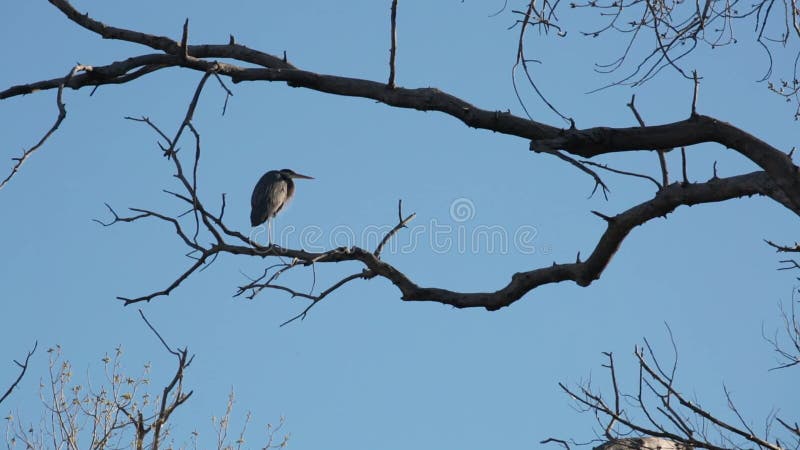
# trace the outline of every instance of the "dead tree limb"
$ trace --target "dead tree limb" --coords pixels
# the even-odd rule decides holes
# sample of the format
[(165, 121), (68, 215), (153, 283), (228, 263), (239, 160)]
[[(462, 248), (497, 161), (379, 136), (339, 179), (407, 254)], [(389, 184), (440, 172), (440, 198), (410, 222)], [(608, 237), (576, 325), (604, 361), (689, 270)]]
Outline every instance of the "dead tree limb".
[[(462, 99), (435, 88), (388, 88), (381, 82), (317, 73), (299, 69), (282, 58), (251, 49), (232, 41), (219, 45), (188, 45), (188, 23), (180, 42), (165, 37), (106, 25), (75, 10), (67, 0), (49, 0), (70, 20), (104, 38), (124, 41), (148, 47), (158, 53), (137, 56), (102, 66), (81, 66), (83, 74), (15, 86), (0, 92), (0, 99), (31, 93), (37, 90), (92, 87), (129, 82), (141, 76), (169, 67), (179, 67), (203, 73), (182, 124), (170, 138), (145, 118), (138, 119), (154, 128), (164, 141), (161, 148), (173, 163), (184, 192), (170, 194), (186, 202), (194, 217), (194, 230), (186, 229), (180, 215), (160, 213), (146, 208), (133, 208), (134, 216), (120, 217), (114, 212), (112, 223), (154, 219), (168, 223), (191, 251), (195, 261), (165, 289), (143, 296), (122, 298), (127, 305), (167, 295), (193, 274), (203, 269), (220, 254), (287, 257), (297, 261), (292, 267), (313, 267), (319, 263), (351, 261), (361, 264), (362, 273), (387, 279), (397, 287), (405, 301), (433, 301), (461, 308), (478, 307), (494, 310), (510, 305), (541, 285), (568, 281), (586, 287), (599, 278), (623, 241), (634, 228), (656, 218), (665, 216), (681, 206), (724, 201), (745, 196), (760, 195), (770, 198), (800, 215), (800, 179), (797, 168), (787, 154), (739, 128), (709, 116), (694, 114), (685, 120), (659, 125), (614, 128), (602, 127), (564, 129), (508, 113), (479, 108)], [(760, 171), (697, 183), (667, 184), (663, 160), (661, 189), (650, 199), (616, 214), (596, 213), (605, 219), (606, 229), (585, 261), (568, 262), (515, 273), (506, 285), (490, 292), (459, 292), (441, 288), (419, 286), (401, 271), (379, 257), (381, 248), (371, 251), (356, 247), (334, 249), (318, 253), (262, 246), (223, 222), (224, 202), (218, 215), (212, 214), (197, 195), (197, 166), (200, 156), (200, 135), (190, 121), (206, 80), (212, 75), (238, 83), (248, 81), (284, 82), (289, 85), (337, 95), (372, 99), (390, 106), (445, 113), (472, 127), (493, 131), (525, 139), (529, 150), (554, 154), (593, 176), (596, 188), (608, 189), (597, 174), (575, 159), (635, 151), (662, 151), (705, 143), (718, 143), (746, 157), (759, 167)], [(192, 171), (185, 171), (176, 146), (187, 128), (196, 141)], [(548, 11), (538, 10), (532, 1), (522, 20), (523, 26), (553, 27)], [(203, 231), (209, 239), (202, 245), (198, 235)]]
[[(87, 73), (72, 78), (65, 86), (77, 89), (87, 86), (117, 83), (132, 70), (144, 68), (155, 70), (168, 67), (180, 67), (228, 77), (235, 83), (246, 81), (284, 82), (294, 87), (301, 87), (337, 95), (369, 98), (395, 107), (442, 112), (463, 121), (466, 125), (520, 137), (531, 141), (531, 149), (541, 151), (562, 150), (577, 156), (588, 158), (609, 153), (674, 148), (708, 142), (715, 142), (732, 149), (754, 162), (771, 176), (790, 201), (796, 214), (800, 209), (800, 179), (797, 175), (797, 168), (783, 152), (740, 129), (714, 118), (698, 114), (685, 120), (662, 125), (630, 128), (614, 128), (562, 129), (506, 113), (481, 109), (459, 98), (434, 88), (398, 88), (387, 90), (385, 83), (311, 72), (298, 69), (280, 58), (236, 44), (187, 46), (184, 56), (180, 43), (169, 38), (106, 25), (80, 13), (66, 0), (49, 1), (75, 23), (106, 38), (131, 42), (164, 52), (156, 55), (143, 55), (97, 68), (86, 66)], [(58, 87), (63, 78), (15, 86), (0, 92), (0, 99)], [(208, 58), (226, 58), (259, 65), (261, 68), (250, 68), (208, 60)]]
[[(194, 264), (166, 290), (135, 298), (123, 298), (126, 305), (151, 300), (159, 296), (168, 294), (183, 281), (200, 269), (205, 261), (220, 253), (260, 257), (279, 256), (293, 259), (292, 266), (298, 267), (324, 263), (352, 261), (361, 263), (370, 275), (385, 278), (399, 289), (404, 301), (432, 301), (461, 308), (478, 307), (495, 310), (514, 303), (532, 290), (545, 284), (572, 281), (581, 286), (588, 286), (600, 276), (623, 241), (634, 228), (656, 218), (665, 216), (680, 206), (716, 202), (752, 195), (765, 195), (785, 205), (788, 201), (764, 172), (754, 172), (749, 174), (726, 178), (713, 179), (703, 183), (673, 184), (657, 192), (653, 198), (607, 219), (606, 229), (590, 255), (585, 261), (557, 264), (514, 274), (507, 285), (493, 292), (459, 292), (440, 288), (419, 286), (398, 269), (377, 256), (374, 252), (357, 247), (344, 247), (322, 252), (310, 252), (273, 246), (264, 247), (240, 233), (227, 228), (219, 217), (215, 216), (198, 200), (197, 207), (205, 227), (215, 236), (216, 242), (205, 246), (191, 247), (199, 253)], [(121, 222), (154, 218), (171, 223), (183, 241), (187, 242), (186, 233), (174, 220), (162, 215), (148, 214), (114, 220)], [(191, 197), (185, 197), (186, 202), (192, 202)]]
[(390, 89), (394, 89), (395, 85), (396, 63), (397, 41), (397, 34), (396, 29), (398, 0), (392, 0), (390, 18), (391, 40), (389, 67), (390, 72), (387, 84)]
[(16, 161), (7, 177), (0, 182), (0, 189), (5, 187), (31, 155), (43, 146), (45, 143), (59, 127), (67, 115), (66, 107), (63, 101), (63, 94), (64, 86), (69, 83), (77, 72), (83, 70), (83, 66), (77, 65), (68, 73), (58, 85), (56, 99), (56, 104), (58, 113), (54, 123), (36, 144), (25, 150), (21, 156), (12, 159)]
[[(618, 376), (610, 354), (604, 353), (609, 362), (602, 366), (608, 370), (614, 401), (612, 405), (608, 403), (602, 393), (588, 384), (579, 385), (573, 388), (559, 382), (560, 388), (575, 401), (581, 411), (592, 413), (605, 431), (604, 436), (598, 436), (596, 441), (608, 441), (597, 449), (648, 448), (640, 446), (640, 439), (663, 440), (671, 444), (660, 448), (727, 450), (731, 448), (744, 448), (748, 445), (770, 450), (784, 450), (800, 444), (800, 433), (795, 433), (792, 426), (786, 427), (788, 433), (781, 439), (776, 436), (771, 436), (769, 422), (776, 421), (776, 417), (772, 415), (763, 434), (756, 433), (737, 409), (728, 391), (724, 389), (729, 408), (741, 424), (735, 424), (686, 397), (678, 388), (675, 380), (677, 357), (671, 371), (663, 371), (650, 345), (646, 342), (643, 347), (636, 347), (634, 355), (638, 364), (639, 375), (636, 392), (630, 392), (618, 384)], [(620, 404), (620, 396), (626, 400)]]
[(16, 360), (12, 361), (20, 368), (20, 372), (14, 382), (13, 381), (6, 391), (0, 398), (0, 403), (7, 399), (23, 378), (28, 368), (30, 358), (35, 352), (38, 346), (38, 341), (36, 341), (32, 349), (28, 351), (25, 358), (23, 362), (20, 362)]

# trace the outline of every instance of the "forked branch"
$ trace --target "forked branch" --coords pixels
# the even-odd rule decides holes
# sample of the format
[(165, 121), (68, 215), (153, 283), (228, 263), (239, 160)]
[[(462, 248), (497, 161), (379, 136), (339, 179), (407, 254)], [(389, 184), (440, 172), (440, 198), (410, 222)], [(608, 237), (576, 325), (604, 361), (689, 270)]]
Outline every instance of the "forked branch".
[(33, 153), (40, 149), (51, 136), (60, 126), (67, 114), (66, 107), (63, 101), (63, 92), (64, 88), (71, 80), (77, 72), (84, 70), (84, 66), (77, 65), (68, 73), (58, 85), (56, 97), (56, 104), (58, 113), (54, 123), (36, 144), (29, 148), (23, 151), (22, 155), (11, 159), (15, 162), (10, 172), (0, 183), (0, 189), (6, 186), (9, 182)]
[[(175, 150), (183, 129), (191, 126), (191, 117), (208, 74), (201, 80), (175, 137), (171, 139), (149, 120), (142, 119), (167, 142), (161, 147), (175, 167), (175, 174), (186, 193), (170, 193), (184, 201), (195, 215), (195, 234), (191, 239), (178, 217), (142, 209), (133, 209), (138, 215), (126, 218), (115, 217), (113, 222), (128, 222), (149, 218), (154, 218), (170, 223), (182, 241), (190, 248), (195, 262), (165, 289), (135, 298), (119, 297), (128, 305), (168, 295), (184, 281), (222, 253), (263, 257), (271, 256), (291, 258), (292, 263), (285, 265), (269, 277), (266, 270), (263, 277), (240, 288), (240, 294), (248, 290), (250, 298), (265, 288), (282, 290), (292, 295), (310, 299), (314, 305), (323, 297), (310, 294), (298, 295), (298, 290), (273, 283), (280, 274), (295, 267), (314, 266), (320, 263), (351, 261), (361, 263), (364, 267), (360, 275), (351, 275), (333, 286), (334, 290), (366, 273), (369, 278), (377, 276), (387, 279), (400, 290), (404, 301), (433, 301), (461, 308), (478, 307), (494, 310), (510, 305), (532, 290), (546, 284), (570, 281), (586, 287), (599, 277), (627, 235), (636, 227), (658, 217), (665, 216), (680, 206), (717, 202), (745, 196), (760, 195), (766, 196), (788, 207), (792, 206), (783, 192), (764, 171), (726, 178), (715, 178), (703, 183), (676, 183), (658, 190), (653, 198), (614, 216), (605, 215), (606, 229), (587, 260), (558, 264), (515, 274), (507, 285), (494, 292), (460, 292), (434, 287), (421, 287), (392, 265), (380, 259), (380, 252), (388, 239), (398, 232), (414, 215), (403, 218), (402, 209), (398, 209), (398, 223), (373, 252), (357, 247), (339, 248), (323, 252), (310, 252), (283, 248), (276, 245), (265, 247), (225, 225), (222, 216), (223, 207), (218, 217), (205, 207), (196, 190), (197, 184), (189, 179)], [(211, 238), (211, 244), (201, 245), (196, 237), (201, 225)], [(193, 130), (197, 150), (194, 154), (193, 166), (197, 166), (200, 156), (198, 131)]]
[(774, 352), (778, 357), (778, 365), (769, 370), (773, 370), (784, 369), (800, 365), (800, 313), (797, 306), (800, 301), (798, 298), (798, 290), (793, 287), (792, 296), (787, 309), (782, 302), (780, 305), (780, 314), (783, 327), (783, 337), (779, 338), (777, 330), (774, 335), (768, 336), (762, 332), (763, 337), (772, 347)]
[(21, 381), (26, 373), (28, 368), (30, 358), (35, 352), (38, 346), (38, 341), (36, 341), (32, 349), (28, 351), (22, 363), (16, 360), (12, 361), (19, 367), (20, 371), (16, 379), (11, 384), (6, 391), (0, 398), (0, 403), (7, 399), (13, 391), (18, 385)]
[[(794, 206), (794, 212), (800, 211), (800, 184), (796, 167), (784, 153), (743, 131), (719, 120), (698, 114), (686, 120), (663, 125), (628, 128), (616, 128), (562, 129), (532, 120), (497, 111), (483, 110), (459, 98), (434, 88), (411, 89), (398, 87), (386, 90), (386, 84), (368, 80), (321, 74), (298, 69), (282, 59), (235, 43), (181, 47), (180, 43), (169, 38), (106, 25), (78, 12), (65, 0), (50, 0), (52, 4), (77, 24), (104, 37), (139, 44), (165, 53), (144, 55), (98, 67), (86, 66), (86, 73), (74, 77), (66, 84), (62, 78), (15, 86), (0, 92), (0, 99), (24, 94), (39, 90), (58, 88), (61, 84), (76, 89), (83, 87), (127, 82), (124, 78), (141, 69), (146, 69), (147, 73), (169, 67), (180, 67), (230, 78), (233, 82), (254, 81), (285, 82), (294, 87), (302, 87), (336, 95), (361, 97), (375, 100), (395, 107), (442, 112), (463, 121), (466, 125), (520, 137), (531, 140), (531, 148), (546, 151), (561, 150), (587, 159), (604, 153), (676, 148), (707, 142), (716, 142), (734, 150), (751, 160), (769, 174)], [(548, 12), (540, 11), (535, 19), (537, 24), (547, 27), (553, 26)], [(211, 58), (221, 58), (259, 65), (255, 68), (207, 60)], [(531, 20), (533, 10), (523, 18), (523, 23)]]
[[(687, 120), (647, 127), (640, 119), (639, 126), (623, 128), (598, 127), (578, 129), (573, 124), (566, 130), (505, 112), (481, 109), (460, 98), (434, 88), (387, 88), (387, 83), (311, 72), (297, 68), (283, 58), (260, 52), (230, 41), (220, 45), (188, 45), (188, 23), (184, 29), (181, 42), (165, 37), (109, 26), (75, 10), (67, 0), (49, 0), (70, 20), (102, 37), (143, 45), (158, 52), (133, 57), (102, 66), (83, 66), (84, 74), (14, 86), (0, 93), (0, 99), (31, 93), (36, 90), (91, 87), (128, 82), (141, 76), (169, 67), (178, 67), (201, 72), (202, 77), (178, 130), (170, 138), (146, 118), (138, 119), (158, 132), (162, 140), (161, 148), (174, 166), (182, 191), (169, 193), (186, 204), (192, 213), (194, 230), (189, 229), (181, 214), (160, 213), (146, 208), (134, 208), (132, 217), (119, 217), (112, 209), (113, 223), (152, 219), (163, 221), (173, 228), (194, 259), (191, 265), (166, 288), (141, 297), (122, 298), (127, 305), (169, 294), (193, 274), (200, 271), (221, 254), (290, 258), (294, 262), (287, 268), (312, 267), (322, 263), (351, 261), (362, 265), (347, 281), (358, 274), (385, 278), (395, 285), (405, 301), (433, 301), (461, 308), (478, 307), (494, 310), (510, 305), (541, 285), (568, 281), (585, 287), (599, 278), (623, 241), (635, 227), (670, 213), (680, 206), (724, 201), (745, 196), (760, 195), (769, 197), (800, 216), (800, 179), (797, 168), (788, 155), (740, 129), (711, 117), (693, 113)], [(210, 212), (198, 195), (197, 169), (200, 158), (200, 134), (192, 123), (192, 117), (205, 82), (211, 75), (237, 83), (247, 81), (285, 82), (289, 85), (337, 95), (371, 99), (394, 107), (446, 113), (472, 127), (489, 130), (526, 139), (530, 150), (552, 154), (590, 174), (605, 194), (607, 187), (596, 173), (575, 157), (589, 158), (610, 153), (638, 151), (658, 151), (662, 167), (662, 181), (651, 180), (661, 188), (650, 199), (616, 214), (596, 213), (605, 220), (605, 230), (586, 261), (567, 262), (515, 273), (506, 285), (490, 292), (461, 292), (435, 287), (421, 287), (392, 265), (380, 258), (383, 242), (373, 251), (357, 247), (337, 248), (322, 252), (311, 252), (261, 245), (223, 223), (224, 198), (218, 215)], [(694, 183), (668, 184), (662, 152), (712, 141), (730, 148), (754, 162), (761, 170), (752, 173)], [(521, 20), (522, 27), (535, 26), (557, 29), (553, 21), (556, 1), (538, 8), (531, 1)], [(177, 147), (179, 140), (186, 134), (193, 136), (195, 150), (191, 170), (184, 170)], [(387, 239), (399, 231), (413, 215), (405, 219), (401, 216)], [(647, 4), (652, 13), (665, 17), (656, 4)], [(283, 291), (294, 295), (298, 290), (284, 286)], [(519, 62), (524, 65), (528, 63), (522, 54)]]
[[(754, 431), (736, 407), (728, 391), (724, 390), (729, 407), (740, 424), (724, 420), (717, 414), (688, 399), (675, 385), (677, 357), (670, 371), (663, 370), (650, 345), (645, 340), (645, 346), (636, 348), (634, 353), (639, 369), (639, 378), (635, 389), (631, 392), (618, 384), (618, 376), (610, 353), (605, 354), (609, 362), (602, 367), (608, 370), (614, 400), (613, 404), (609, 404), (601, 392), (586, 384), (570, 387), (559, 382), (561, 389), (575, 401), (581, 411), (593, 413), (606, 434), (596, 440), (609, 442), (598, 448), (610, 450), (628, 448), (642, 449), (647, 440), (656, 443), (660, 439), (670, 444), (661, 448), (669, 448), (722, 450), (744, 447), (733, 442), (744, 442), (762, 449), (783, 450), (796, 447), (800, 442), (800, 433), (795, 433), (791, 426), (785, 427), (786, 434), (770, 435), (772, 421), (787, 422), (770, 416), (763, 436)], [(626, 400), (620, 403), (620, 396)]]

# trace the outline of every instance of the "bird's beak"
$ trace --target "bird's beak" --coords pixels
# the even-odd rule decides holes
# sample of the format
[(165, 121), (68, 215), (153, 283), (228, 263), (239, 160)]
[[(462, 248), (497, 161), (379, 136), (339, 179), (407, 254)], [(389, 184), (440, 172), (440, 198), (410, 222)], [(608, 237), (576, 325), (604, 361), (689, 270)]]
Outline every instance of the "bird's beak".
[(297, 173), (292, 174), (292, 178), (305, 179), (314, 179), (313, 177)]

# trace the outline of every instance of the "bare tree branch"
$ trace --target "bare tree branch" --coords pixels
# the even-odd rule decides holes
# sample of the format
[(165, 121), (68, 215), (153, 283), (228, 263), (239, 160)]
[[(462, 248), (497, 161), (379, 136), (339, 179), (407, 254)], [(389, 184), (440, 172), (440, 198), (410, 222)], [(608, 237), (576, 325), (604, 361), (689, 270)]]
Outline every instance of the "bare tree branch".
[[(100, 67), (85, 66), (85, 73), (67, 80), (59, 79), (12, 87), (0, 93), (0, 99), (30, 92), (34, 89), (49, 89), (66, 86), (76, 89), (115, 83), (140, 71), (150, 72), (168, 67), (180, 67), (203, 72), (182, 124), (170, 138), (146, 118), (138, 119), (153, 128), (164, 141), (161, 149), (175, 166), (175, 174), (185, 192), (171, 194), (186, 202), (195, 219), (193, 232), (185, 231), (180, 215), (157, 213), (148, 209), (134, 208), (138, 215), (122, 218), (112, 211), (114, 223), (154, 218), (170, 223), (191, 251), (194, 263), (165, 289), (144, 296), (122, 299), (130, 304), (166, 295), (220, 254), (287, 257), (297, 261), (292, 267), (313, 266), (318, 263), (349, 261), (359, 262), (370, 275), (385, 278), (395, 284), (405, 301), (432, 301), (459, 307), (481, 307), (494, 310), (510, 305), (538, 286), (568, 280), (587, 287), (600, 276), (623, 241), (634, 228), (655, 218), (665, 216), (680, 206), (716, 202), (752, 195), (767, 196), (800, 215), (800, 179), (795, 166), (788, 155), (740, 129), (711, 117), (697, 114), (686, 120), (655, 126), (640, 126), (624, 128), (599, 127), (583, 129), (562, 129), (506, 113), (480, 109), (461, 99), (434, 88), (411, 89), (399, 87), (387, 89), (385, 83), (316, 73), (299, 69), (280, 58), (256, 51), (230, 41), (225, 45), (188, 45), (188, 22), (180, 42), (164, 37), (106, 25), (78, 12), (65, 0), (50, 0), (60, 11), (77, 24), (105, 38), (140, 44), (165, 53), (139, 56)], [(615, 215), (599, 214), (606, 221), (606, 228), (587, 260), (560, 264), (515, 273), (507, 285), (493, 292), (458, 292), (435, 287), (421, 287), (392, 265), (379, 258), (383, 243), (373, 252), (358, 247), (334, 249), (318, 253), (281, 248), (277, 246), (264, 247), (223, 223), (224, 202), (219, 216), (210, 213), (197, 194), (197, 167), (200, 156), (200, 135), (191, 122), (202, 88), (210, 75), (229, 78), (235, 83), (246, 81), (275, 81), (337, 95), (373, 99), (394, 107), (443, 112), (471, 126), (529, 139), (531, 150), (553, 154), (591, 175), (605, 194), (608, 188), (596, 173), (570, 155), (589, 158), (610, 153), (637, 151), (659, 151), (713, 141), (735, 150), (759, 166), (761, 171), (725, 178), (715, 178), (703, 183), (661, 184), (661, 188), (651, 199)], [(178, 143), (187, 127), (196, 140), (192, 174), (185, 172), (177, 150)], [(538, 9), (532, 1), (521, 22), (547, 28), (553, 18), (554, 4)], [(653, 26), (672, 30), (658, 4), (646, 5), (658, 17)], [(211, 58), (254, 64), (259, 67), (247, 67), (216, 61)], [(666, 168), (662, 159), (662, 181), (666, 181)], [(211, 243), (199, 244), (203, 232)]]
[(20, 368), (20, 372), (14, 382), (10, 385), (6, 391), (0, 398), (0, 403), (7, 399), (12, 392), (17, 386), (23, 378), (28, 368), (30, 358), (35, 352), (38, 346), (38, 341), (36, 341), (33, 348), (29, 351), (28, 351), (24, 360), (22, 363), (16, 360), (12, 361)]
[(607, 165), (584, 160), (585, 161), (580, 161), (581, 163), (601, 168), (610, 172), (644, 179), (648, 180), (654, 183), (659, 189), (663, 186), (651, 176), (622, 170), (612, 168)]
[(689, 182), (687, 174), (687, 162), (686, 151), (685, 147), (681, 147), (681, 151), (682, 173), (683, 184), (688, 184)]
[(406, 228), (408, 223), (413, 220), (417, 213), (413, 213), (403, 219), (402, 210), (402, 200), (398, 200), (398, 222), (393, 229), (388, 232), (381, 241), (373, 253), (376, 257), (380, 257), (383, 248), (396, 233), (402, 228)]
[[(220, 45), (188, 46), (188, 58), (181, 57), (180, 44), (168, 38), (109, 26), (77, 12), (66, 0), (50, 0), (54, 5), (76, 23), (106, 38), (133, 42), (166, 52), (166, 55), (139, 56), (135, 63), (128, 61), (113, 64), (112, 74), (98, 77), (75, 77), (67, 86), (75, 88), (103, 84), (124, 74), (133, 67), (142, 67), (144, 60), (162, 67), (179, 66), (229, 77), (235, 82), (250, 81), (283, 81), (294, 87), (303, 87), (333, 94), (373, 99), (391, 106), (429, 111), (440, 111), (459, 119), (469, 126), (521, 137), (531, 140), (531, 148), (540, 151), (550, 151), (560, 149), (585, 158), (607, 153), (649, 149), (667, 149), (707, 142), (716, 142), (734, 150), (751, 160), (772, 176), (796, 208), (800, 211), (800, 181), (796, 175), (796, 167), (785, 154), (753, 136), (731, 125), (710, 117), (697, 115), (686, 120), (663, 125), (632, 128), (617, 128), (561, 129), (501, 112), (482, 110), (458, 98), (434, 88), (407, 89), (403, 88), (385, 89), (385, 84), (366, 80), (319, 74), (297, 69), (280, 59), (236, 44)], [(58, 83), (51, 81), (13, 87), (0, 93), (0, 99), (31, 92), (33, 88), (42, 89), (58, 87)], [(230, 64), (207, 60), (202, 58), (228, 58), (262, 65), (263, 68), (245, 68)]]
[(359, 278), (368, 279), (375, 275), (365, 269), (363, 272), (350, 275), (340, 280), (327, 289), (315, 296), (300, 293), (285, 287), (276, 285), (263, 285), (266, 287), (283, 290), (292, 294), (292, 296), (300, 296), (313, 300), (302, 312), (281, 324), (281, 327), (286, 325), (298, 319), (303, 320), (311, 308), (328, 295), (341, 287), (345, 284), (351, 281)]
[[(777, 331), (774, 336), (770, 337), (765, 334), (762, 329), (762, 337), (772, 346), (773, 350), (778, 356), (779, 360), (779, 364), (769, 370), (775, 370), (789, 368), (800, 364), (800, 313), (797, 312), (798, 294), (798, 290), (793, 288), (788, 310), (782, 303), (779, 306), (781, 319), (783, 323), (783, 339), (779, 339)], [(788, 341), (788, 345), (782, 342)]]
[[(26, 448), (67, 448), (73, 450), (85, 448), (99, 450), (111, 448), (157, 449), (168, 446), (171, 428), (172, 414), (192, 396), (192, 391), (186, 392), (183, 386), (184, 375), (194, 359), (186, 349), (173, 349), (140, 310), (143, 320), (168, 352), (175, 356), (178, 364), (175, 372), (159, 393), (141, 392), (143, 388), (152, 384), (149, 377), (150, 363), (145, 363), (142, 375), (129, 375), (123, 372), (121, 364), (122, 348), (117, 346), (112, 357), (107, 354), (103, 357), (105, 379), (96, 387), (89, 381), (84, 383), (72, 381), (74, 370), (70, 362), (61, 358), (61, 346), (56, 346), (48, 349), (49, 359), (49, 380), (40, 384), (40, 394), (45, 410), (40, 426), (36, 427), (25, 421), (19, 421), (11, 416), (5, 418), (8, 424), (6, 437), (9, 448), (17, 448), (14, 441), (21, 441)], [(267, 431), (266, 448), (277, 448), (273, 441), (279, 430)], [(35, 350), (36, 346), (28, 354), (25, 364), (16, 363), (27, 367), (28, 360)]]
[(21, 157), (11, 158), (16, 162), (12, 168), (10, 173), (0, 183), (0, 190), (4, 187), (20, 169), (21, 167), (33, 153), (43, 146), (47, 140), (59, 127), (65, 118), (67, 113), (65, 105), (62, 100), (64, 87), (78, 71), (83, 70), (83, 66), (77, 65), (65, 76), (62, 82), (58, 85), (58, 89), (56, 97), (56, 102), (58, 114), (54, 123), (37, 143), (23, 152)]
[[(665, 186), (669, 184), (668, 168), (665, 157), (665, 150), (661, 149), (656, 150), (658, 156), (659, 164), (661, 171), (661, 178), (662, 180), (660, 186)], [(643, 119), (637, 109), (635, 105), (635, 94), (633, 94), (630, 101), (627, 105), (633, 113), (637, 121), (641, 127), (645, 127), (646, 125)]]
[[(156, 292), (142, 297), (125, 299), (126, 304), (148, 301), (158, 296), (165, 295), (200, 268), (206, 260), (219, 253), (264, 257), (269, 256), (289, 257), (293, 259), (291, 266), (304, 266), (321, 263), (351, 261), (361, 262), (371, 275), (383, 277), (392, 282), (400, 291), (404, 301), (433, 301), (461, 308), (472, 307), (483, 307), (489, 310), (495, 310), (517, 301), (528, 292), (541, 285), (566, 281), (573, 281), (579, 285), (586, 286), (599, 277), (622, 242), (633, 228), (655, 218), (665, 216), (679, 206), (716, 202), (728, 199), (753, 195), (763, 195), (768, 196), (783, 204), (787, 202), (782, 193), (764, 172), (755, 172), (750, 174), (710, 180), (704, 183), (673, 184), (656, 193), (654, 198), (614, 216), (608, 216), (606, 229), (588, 259), (583, 262), (558, 264), (515, 274), (509, 284), (494, 292), (463, 293), (439, 288), (420, 287), (395, 267), (377, 257), (374, 252), (355, 247), (335, 249), (320, 253), (281, 248), (276, 246), (264, 247), (255, 242), (251, 242), (240, 233), (216, 229), (223, 222), (208, 211), (198, 198), (197, 206), (206, 228), (213, 231), (220, 239), (217, 243), (201, 248), (197, 261), (166, 290)], [(228, 243), (223, 236), (235, 237), (248, 245)]]
[(530, 0), (524, 12), (514, 10), (513, 12), (522, 16), (522, 19), (517, 21), (515, 25), (520, 23), (520, 29), (517, 47), (516, 60), (511, 70), (512, 82), (516, 96), (527, 117), (532, 118), (520, 94), (516, 80), (517, 67), (521, 66), (528, 83), (546, 106), (574, 129), (574, 120), (561, 113), (546, 97), (535, 82), (528, 65), (532, 61), (525, 56), (525, 37), (529, 26), (537, 26), (546, 33), (553, 27), (561, 37), (566, 35), (552, 20), (558, 1), (552, 3), (548, 0), (542, 0), (541, 9), (537, 8), (536, 0)]
[(765, 243), (772, 247), (776, 249), (777, 252), (796, 253), (800, 252), (800, 243), (796, 242), (791, 246), (780, 245), (773, 242), (765, 239)]
[(395, 88), (396, 59), (397, 43), (396, 25), (397, 9), (398, 0), (392, 0), (391, 7), (390, 21), (391, 25), (391, 41), (389, 65), (390, 73), (387, 84), (390, 89)]
[(690, 116), (693, 117), (697, 115), (697, 104), (700, 82), (699, 84), (699, 79), (697, 71), (693, 71), (692, 76), (694, 84), (694, 88), (693, 93)]
[[(602, 365), (608, 370), (615, 401), (613, 406), (608, 404), (601, 393), (594, 390), (589, 384), (579, 385), (575, 390), (559, 382), (562, 390), (572, 398), (583, 411), (594, 413), (599, 423), (604, 427), (607, 443), (595, 448), (604, 450), (657, 448), (668, 449), (681, 449), (702, 448), (713, 450), (722, 450), (732, 448), (747, 448), (740, 441), (762, 449), (781, 450), (788, 448), (780, 445), (780, 440), (769, 436), (769, 422), (776, 419), (789, 433), (788, 437), (800, 443), (800, 434), (772, 414), (768, 420), (767, 433), (761, 437), (753, 430), (734, 403), (727, 388), (722, 387), (729, 407), (739, 422), (738, 426), (720, 418), (720, 416), (692, 401), (679, 391), (675, 384), (677, 352), (670, 372), (663, 370), (649, 343), (645, 342), (645, 346), (636, 348), (634, 352), (639, 367), (638, 394), (626, 394), (619, 385), (615, 367), (609, 353), (605, 353), (610, 363)], [(636, 401), (626, 402), (622, 408), (619, 400), (620, 396)], [(624, 437), (631, 434), (638, 437)], [(655, 411), (650, 410), (655, 404)], [(641, 414), (646, 422), (641, 421)]]
[[(381, 276), (392, 282), (401, 292), (403, 299), (409, 301), (434, 301), (458, 307), (483, 307), (492, 311), (515, 302), (532, 289), (545, 284), (571, 280), (582, 286), (587, 286), (600, 275), (623, 240), (633, 228), (656, 217), (664, 216), (679, 206), (721, 201), (738, 197), (757, 194), (768, 196), (785, 205), (792, 206), (766, 173), (759, 172), (722, 179), (714, 179), (704, 183), (668, 186), (656, 193), (655, 197), (616, 216), (606, 216), (607, 228), (590, 257), (584, 262), (566, 263), (515, 274), (507, 286), (492, 293), (463, 293), (437, 288), (420, 287), (391, 265), (378, 259), (385, 239), (373, 253), (359, 248), (341, 248), (319, 253), (311, 253), (300, 250), (283, 249), (276, 246), (263, 247), (241, 234), (226, 227), (221, 218), (209, 213), (197, 196), (195, 183), (188, 179), (174, 150), (184, 128), (190, 126), (191, 118), (204, 83), (210, 72), (206, 72), (191, 101), (185, 118), (174, 138), (167, 138), (166, 134), (146, 119), (142, 119), (167, 142), (162, 149), (175, 165), (176, 175), (188, 195), (173, 194), (187, 202), (202, 221), (205, 230), (213, 236), (215, 243), (206, 247), (199, 245), (196, 238), (189, 239), (176, 218), (141, 209), (132, 209), (143, 214), (123, 221), (133, 221), (148, 217), (155, 217), (172, 223), (182, 241), (199, 254), (194, 263), (167, 288), (144, 296), (133, 298), (121, 297), (126, 305), (167, 295), (207, 262), (221, 252), (242, 255), (291, 257), (294, 262), (279, 271), (265, 284), (251, 283), (253, 294), (265, 287), (282, 290), (297, 297), (297, 290), (273, 284), (274, 277), (295, 266), (306, 266), (325, 262), (360, 261), (371, 276)], [(386, 237), (392, 237), (413, 215), (400, 222)], [(245, 246), (228, 243), (225, 236), (235, 238)], [(200, 155), (198, 146), (194, 163), (196, 167)], [(195, 138), (199, 146), (199, 134), (194, 129)], [(122, 220), (115, 213), (115, 222)], [(350, 282), (353, 276), (344, 279)]]
[(591, 176), (595, 183), (592, 191), (588, 197), (592, 197), (596, 192), (598, 187), (601, 189), (604, 199), (608, 200), (608, 193), (610, 189), (608, 187), (602, 179), (597, 173), (586, 166), (585, 162), (577, 160), (558, 151), (553, 151), (551, 150), (546, 152), (551, 154), (576, 167), (583, 172)]
[(567, 450), (571, 450), (569, 443), (564, 440), (560, 439), (553, 438), (549, 438), (544, 440), (540, 441), (540, 444), (556, 443), (562, 446)]

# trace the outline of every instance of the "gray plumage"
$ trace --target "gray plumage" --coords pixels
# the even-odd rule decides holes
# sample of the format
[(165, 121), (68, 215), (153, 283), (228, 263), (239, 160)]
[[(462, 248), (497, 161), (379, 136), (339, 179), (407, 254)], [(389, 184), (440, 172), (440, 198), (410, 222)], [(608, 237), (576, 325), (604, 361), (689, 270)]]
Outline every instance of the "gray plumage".
[[(288, 169), (268, 171), (260, 178), (253, 191), (251, 198), (251, 225), (254, 227), (268, 221), (269, 232), (271, 227), (270, 219), (276, 216), (293, 196), (295, 188), (293, 178), (308, 179), (313, 179), (312, 177), (300, 174)], [(271, 234), (269, 239), (271, 243)]]

